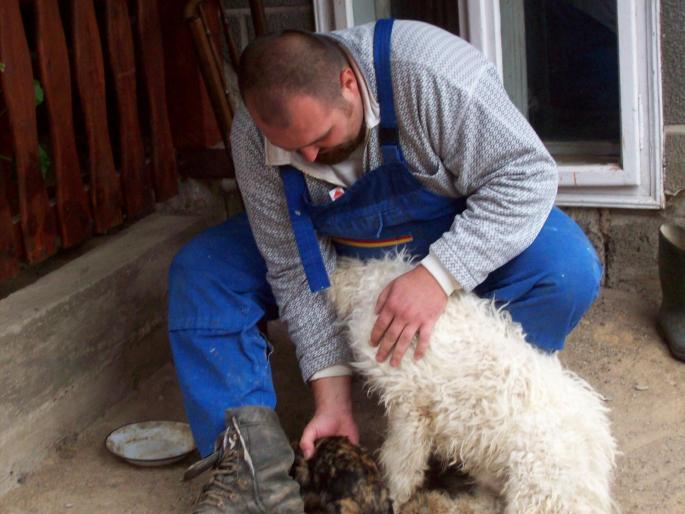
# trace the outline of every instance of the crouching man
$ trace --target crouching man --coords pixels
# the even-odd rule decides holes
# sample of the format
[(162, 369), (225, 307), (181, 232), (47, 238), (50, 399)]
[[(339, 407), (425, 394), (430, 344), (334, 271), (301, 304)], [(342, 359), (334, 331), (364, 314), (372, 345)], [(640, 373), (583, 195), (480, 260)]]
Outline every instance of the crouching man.
[(193, 513), (302, 513), (297, 484), (287, 476), (293, 456), (273, 409), (276, 403), (269, 362), (270, 345), (256, 326), (260, 319), (278, 312), (294, 342), (304, 380), (310, 384), (316, 409), (299, 442), (306, 455), (311, 455), (317, 438), (340, 434), (358, 441), (350, 396), (349, 348), (324, 293), (338, 254), (366, 258), (403, 248), (417, 256), (420, 264), (388, 285), (377, 301), (378, 318), (369, 343), (378, 347), (377, 358), (398, 366), (415, 335), (419, 340), (412, 358), (419, 358), (428, 350), (431, 330), (452, 291), (462, 288), (503, 303), (524, 329), (530, 343), (550, 352), (562, 349), (566, 337), (597, 295), (602, 270), (592, 246), (577, 225), (553, 205), (557, 188), (557, 173), (554, 162), (529, 124), (510, 102), (494, 68), (470, 44), (438, 28), (419, 22), (385, 20), (327, 35), (288, 31), (254, 40), (241, 56), (239, 75), (243, 104), (236, 114), (231, 137), (236, 174), (247, 212), (198, 235), (177, 254), (170, 271), (169, 334), (187, 415), (203, 458), (191, 474), (213, 466), (212, 476), (193, 509)]

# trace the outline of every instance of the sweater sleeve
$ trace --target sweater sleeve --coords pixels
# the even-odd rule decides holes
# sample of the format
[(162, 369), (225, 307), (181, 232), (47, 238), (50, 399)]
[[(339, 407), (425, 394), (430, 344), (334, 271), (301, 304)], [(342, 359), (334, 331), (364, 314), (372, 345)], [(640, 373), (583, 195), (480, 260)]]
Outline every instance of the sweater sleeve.
[(435, 150), (449, 172), (453, 174), (456, 189), (468, 196), (466, 211), (456, 217), (449, 231), (431, 246), (430, 251), (445, 267), (465, 290), (471, 290), (484, 281), (488, 274), (517, 256), (531, 244), (541, 229), (553, 205), (558, 185), (558, 174), (555, 163), (530, 125), (511, 102), (494, 68), (487, 63), (468, 94), (444, 94), (451, 89), (448, 79), (434, 83), (442, 95), (440, 105), (442, 112), (437, 118), (440, 125)]
[[(343, 330), (336, 320), (335, 312), (327, 301), (325, 292), (311, 293), (309, 288), (294, 238), (280, 175), (277, 168), (265, 165), (263, 139), (242, 104), (236, 113), (231, 134), (232, 152), (236, 175), (254, 238), (267, 266), (267, 278), (279, 308), (279, 317), (286, 323), (290, 337), (296, 347), (296, 352), (302, 374), (305, 382), (320, 370), (350, 361), (349, 347), (346, 342)], [(335, 266), (334, 252), (328, 240), (319, 239), (319, 244), (328, 273), (332, 272)]]

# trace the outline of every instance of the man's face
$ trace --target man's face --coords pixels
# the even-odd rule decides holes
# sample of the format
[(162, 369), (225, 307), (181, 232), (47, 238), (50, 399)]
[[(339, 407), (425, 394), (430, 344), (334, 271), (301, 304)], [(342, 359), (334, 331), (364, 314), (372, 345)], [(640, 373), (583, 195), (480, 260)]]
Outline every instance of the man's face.
[[(247, 102), (247, 107), (258, 128), (272, 144), (289, 151), (295, 151), (308, 161), (323, 164), (335, 164), (343, 161), (358, 147), (362, 140), (363, 107), (355, 79), (353, 85), (343, 82), (342, 95), (340, 100), (331, 104), (308, 95), (291, 96), (285, 107), (289, 113), (290, 124), (286, 127), (265, 123), (254, 107), (255, 99)], [(353, 78), (353, 72), (348, 69)]]

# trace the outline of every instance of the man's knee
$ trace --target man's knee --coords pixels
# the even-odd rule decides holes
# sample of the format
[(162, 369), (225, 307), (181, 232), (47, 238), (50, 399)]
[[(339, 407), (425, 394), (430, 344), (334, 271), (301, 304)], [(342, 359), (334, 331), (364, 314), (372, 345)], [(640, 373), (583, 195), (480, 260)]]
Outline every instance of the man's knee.
[[(204, 230), (196, 235), (181, 247), (173, 258), (171, 268), (178, 272), (191, 269), (207, 269), (213, 267), (211, 261), (215, 261), (221, 254), (224, 246), (231, 246), (229, 234), (224, 233), (222, 224)], [(219, 263), (214, 262), (214, 266)]]
[(558, 261), (547, 273), (543, 283), (547, 291), (551, 307), (558, 311), (561, 317), (568, 317), (572, 329), (598, 296), (602, 275), (602, 268), (593, 250), (591, 255), (584, 256), (576, 259), (570, 258)]
[(172, 287), (176, 282), (179, 278), (187, 273), (188, 266), (186, 265), (188, 260), (188, 256), (184, 246), (176, 252), (172, 260), (169, 268), (168, 275), (169, 286)]
[(172, 260), (169, 270), (169, 281), (170, 287), (178, 283), (186, 285), (190, 281), (194, 283), (208, 280), (201, 277), (219, 277), (228, 273), (226, 268), (241, 269), (240, 257), (245, 247), (250, 247), (244, 240), (249, 239), (248, 235), (241, 233), (249, 230), (246, 223), (242, 223), (242, 219), (230, 219), (223, 223), (209, 228), (199, 233), (181, 247)]

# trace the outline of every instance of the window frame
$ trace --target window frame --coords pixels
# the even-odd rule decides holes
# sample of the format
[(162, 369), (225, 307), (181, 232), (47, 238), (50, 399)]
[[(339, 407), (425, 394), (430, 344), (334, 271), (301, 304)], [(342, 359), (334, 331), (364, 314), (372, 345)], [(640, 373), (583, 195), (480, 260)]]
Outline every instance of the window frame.
[[(617, 17), (619, 40), (619, 56), (621, 100), (621, 159), (623, 166), (616, 163), (558, 163), (559, 188), (557, 204), (567, 206), (655, 209), (664, 208), (663, 175), (663, 126), (660, 53), (660, 2), (649, 0), (617, 0)], [(503, 70), (500, 0), (455, 0), (459, 5), (461, 35), (482, 51), (495, 66), (502, 78)], [(354, 26), (354, 0), (313, 0), (317, 31), (326, 31)]]

